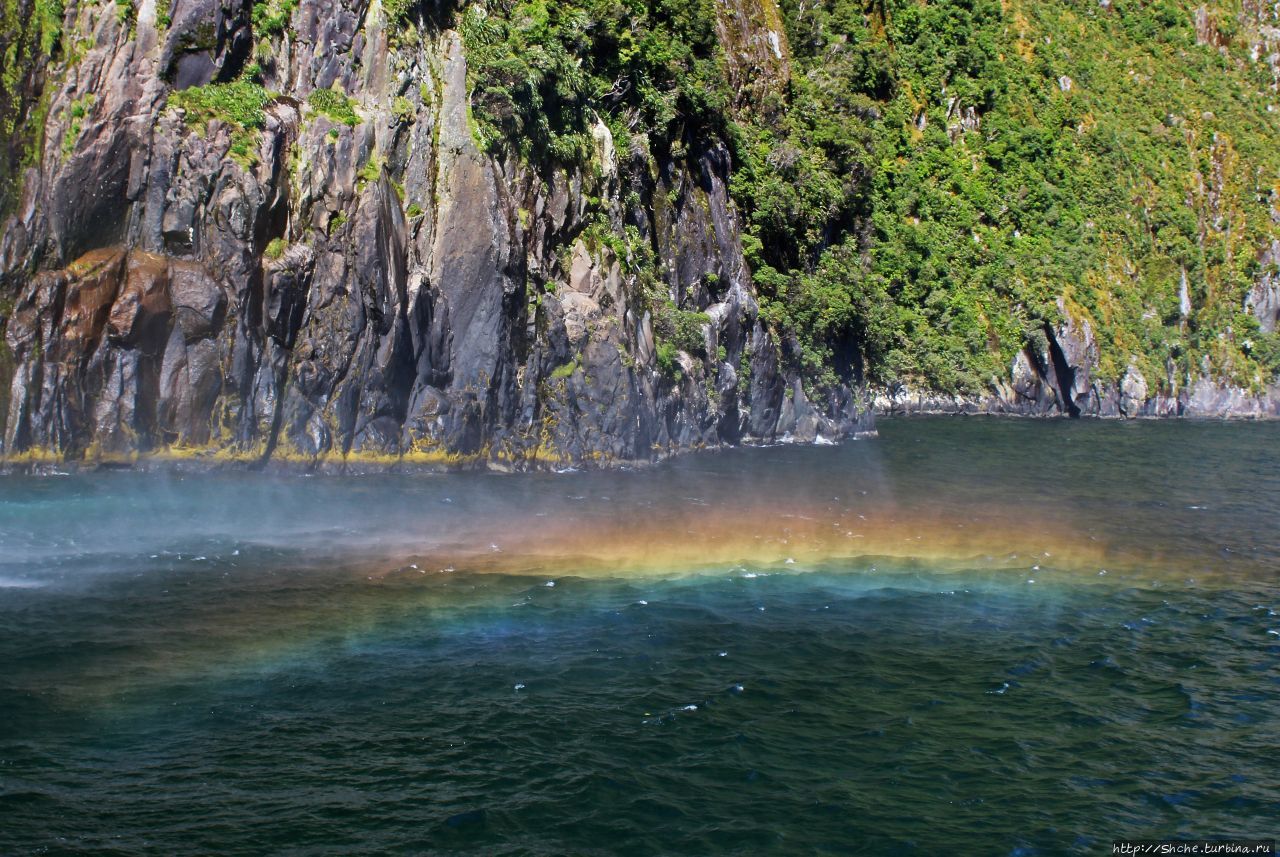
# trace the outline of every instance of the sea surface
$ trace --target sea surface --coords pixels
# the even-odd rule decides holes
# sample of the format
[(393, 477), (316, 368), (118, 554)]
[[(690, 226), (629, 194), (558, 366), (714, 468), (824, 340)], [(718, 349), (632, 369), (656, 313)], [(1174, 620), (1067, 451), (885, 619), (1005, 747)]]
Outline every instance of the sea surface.
[(772, 447), (693, 454), (638, 471), (525, 474), (290, 476), (111, 472), (0, 479), (0, 854), (313, 855), (1109, 854), (1112, 838), (1275, 837), (1280, 830), (1280, 424), (1068, 422), (953, 418), (880, 421), (880, 437), (826, 447)]

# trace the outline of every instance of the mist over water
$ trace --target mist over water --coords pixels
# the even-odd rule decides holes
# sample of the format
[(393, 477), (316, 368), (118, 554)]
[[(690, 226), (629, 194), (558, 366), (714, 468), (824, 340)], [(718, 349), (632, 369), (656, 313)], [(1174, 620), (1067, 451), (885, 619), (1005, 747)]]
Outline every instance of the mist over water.
[(1280, 426), (1260, 425), (919, 420), (882, 420), (880, 438), (835, 447), (750, 449), (691, 455), (635, 472), (332, 476), (106, 473), (0, 480), (0, 853), (346, 853), (372, 851), (510, 853), (1100, 853), (1116, 836), (1273, 836), (1280, 813), (1280, 660)]

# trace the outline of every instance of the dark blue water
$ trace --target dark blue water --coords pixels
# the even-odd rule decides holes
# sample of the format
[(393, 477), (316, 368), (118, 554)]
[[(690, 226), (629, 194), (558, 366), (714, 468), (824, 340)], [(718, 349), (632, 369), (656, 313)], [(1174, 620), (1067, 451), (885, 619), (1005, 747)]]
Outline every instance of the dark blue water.
[(132, 854), (395, 853), (568, 854), (1104, 854), (1115, 837), (1275, 836), (1280, 818), (1280, 470), (1275, 459), (1280, 426), (914, 420), (884, 422), (881, 438), (836, 448), (748, 450), (687, 458), (636, 473), (271, 478), (246, 474), (183, 477), (120, 473), (0, 481), (0, 853)]

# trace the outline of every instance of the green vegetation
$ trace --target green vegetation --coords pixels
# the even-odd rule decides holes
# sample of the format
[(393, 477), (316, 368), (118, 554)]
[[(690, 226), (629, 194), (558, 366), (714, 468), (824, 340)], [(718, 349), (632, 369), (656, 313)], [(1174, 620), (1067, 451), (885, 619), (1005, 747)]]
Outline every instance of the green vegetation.
[(312, 109), (334, 121), (352, 127), (359, 124), (360, 120), (355, 110), (355, 102), (344, 93), (334, 88), (319, 88), (312, 91), (308, 97), (308, 103)]
[(415, 0), (381, 0), (382, 16), (385, 23), (394, 25), (406, 23), (410, 13), (417, 4)]
[(50, 94), (46, 91), (33, 101), (29, 101), (29, 84), (38, 71), (61, 48), (64, 11), (62, 0), (35, 0), (29, 7), (17, 0), (6, 0), (0, 7), (0, 214), (9, 211), (17, 191), (17, 178), (23, 167), (33, 165), (39, 161), (43, 144), (43, 131), (49, 108)]
[(69, 108), (70, 123), (63, 139), (61, 150), (64, 158), (69, 157), (72, 153), (83, 129), (83, 121), (95, 100), (95, 94), (88, 93), (80, 98), (72, 101)]
[(394, 99), (393, 106), (393, 113), (400, 122), (404, 123), (411, 122), (416, 112), (414, 105), (406, 98), (402, 96), (398, 96)]
[[(743, 216), (745, 249), (767, 323), (799, 346), (782, 354), (820, 387), (860, 364), (875, 382), (908, 381), (942, 391), (978, 393), (1005, 375), (1016, 352), (1068, 315), (1097, 334), (1102, 380), (1117, 380), (1134, 361), (1156, 389), (1203, 373), (1256, 389), (1280, 372), (1280, 342), (1242, 311), (1244, 295), (1258, 274), (1258, 250), (1277, 235), (1271, 209), (1280, 205), (1280, 112), (1262, 38), (1275, 23), (1261, 6), (1228, 0), (1200, 9), (1188, 0), (932, 0), (780, 0), (791, 57), (791, 80), (761, 81), (754, 102), (732, 111), (712, 3), (653, 0), (498, 0), (466, 7), (459, 22), (467, 47), (478, 136), (488, 149), (509, 148), (538, 164), (588, 164), (593, 154), (590, 130), (598, 115), (611, 128), (619, 151), (630, 151), (634, 132), (648, 133), (651, 151), (681, 157), (689, 141), (720, 136), (734, 153), (733, 195)], [(670, 307), (642, 246), (626, 235), (590, 235), (645, 277), (661, 336), (675, 347), (681, 309)], [(1185, 276), (1192, 310), (1183, 319), (1178, 293)]]
[(709, 324), (710, 318), (706, 313), (681, 311), (668, 300), (655, 302), (653, 309), (652, 322), (655, 339), (661, 343), (671, 343), (677, 350), (704, 357), (707, 356), (703, 326)]
[(287, 247), (287, 242), (282, 238), (278, 237), (270, 240), (264, 250), (264, 256), (270, 260), (277, 260), (282, 258)]
[[(64, 6), (62, 0), (36, 0), (31, 8), (41, 53), (47, 56), (52, 53), (60, 38), (63, 24)], [(17, 11), (18, 4), (10, 0), (6, 3), (5, 18), (7, 27), (10, 14)]]
[(565, 380), (571, 377), (578, 369), (580, 365), (579, 358), (575, 357), (573, 360), (554, 369), (550, 376), (551, 380)]
[(360, 168), (357, 173), (357, 182), (359, 186), (378, 181), (382, 176), (384, 164), (383, 160), (375, 151)]
[(228, 83), (217, 83), (187, 89), (172, 93), (169, 98), (169, 105), (184, 111), (186, 124), (194, 128), (201, 128), (211, 120), (224, 121), (232, 130), (231, 156), (244, 165), (256, 162), (258, 133), (265, 126), (265, 108), (274, 97), (260, 85), (244, 78)]
[(283, 33), (290, 21), (294, 10), (298, 7), (299, 0), (258, 0), (253, 4), (252, 15), (253, 31), (260, 37), (270, 38)]
[(640, 126), (659, 138), (673, 137), (679, 128), (721, 122), (728, 101), (714, 35), (714, 0), (602, 0), (500, 0), (489, 5), (471, 4), (462, 12), (461, 29), (466, 44), (473, 94), (472, 104), (482, 145), (492, 150), (513, 146), (526, 158), (572, 163), (585, 161), (593, 150), (590, 128), (599, 114), (623, 145), (630, 127)]
[(678, 359), (679, 349), (673, 344), (669, 342), (657, 342), (655, 352), (656, 364), (661, 374), (671, 379), (677, 378), (681, 369)]
[[(1276, 342), (1239, 310), (1257, 267), (1257, 249), (1276, 235), (1271, 215), (1280, 163), (1270, 70), (1248, 56), (1260, 25), (1238, 4), (1207, 10), (1218, 31), (1197, 41), (1193, 3), (1114, 0), (1108, 8), (1090, 0), (946, 0), (925, 5), (912, 1), (783, 3), (795, 65), (789, 108), (780, 121), (744, 123), (739, 129), (737, 197), (749, 214), (749, 255), (770, 319), (798, 332), (809, 368), (829, 367), (839, 342), (856, 341), (877, 381), (908, 379), (942, 391), (977, 392), (1006, 371), (1014, 354), (1046, 322), (1060, 322), (1059, 297), (1069, 314), (1094, 326), (1101, 349), (1101, 375), (1116, 380), (1134, 357), (1152, 382), (1165, 378), (1168, 359), (1187, 377), (1207, 366), (1213, 375), (1256, 388), (1278, 371)], [(1180, 318), (1178, 291), (1185, 273), (1194, 311)]]

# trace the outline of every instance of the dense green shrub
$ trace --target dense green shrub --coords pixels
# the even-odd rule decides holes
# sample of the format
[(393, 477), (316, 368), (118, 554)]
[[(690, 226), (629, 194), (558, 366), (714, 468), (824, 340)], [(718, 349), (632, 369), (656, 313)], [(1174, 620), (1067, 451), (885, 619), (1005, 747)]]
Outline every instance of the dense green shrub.
[(719, 123), (727, 100), (723, 75), (719, 72), (713, 0), (498, 0), (487, 5), (471, 4), (463, 10), (461, 24), (473, 87), (473, 107), (482, 143), (489, 148), (516, 147), (523, 156), (562, 162), (582, 162), (591, 152), (590, 128), (598, 114), (622, 137), (629, 126), (639, 125), (663, 138), (679, 124), (691, 126)]

